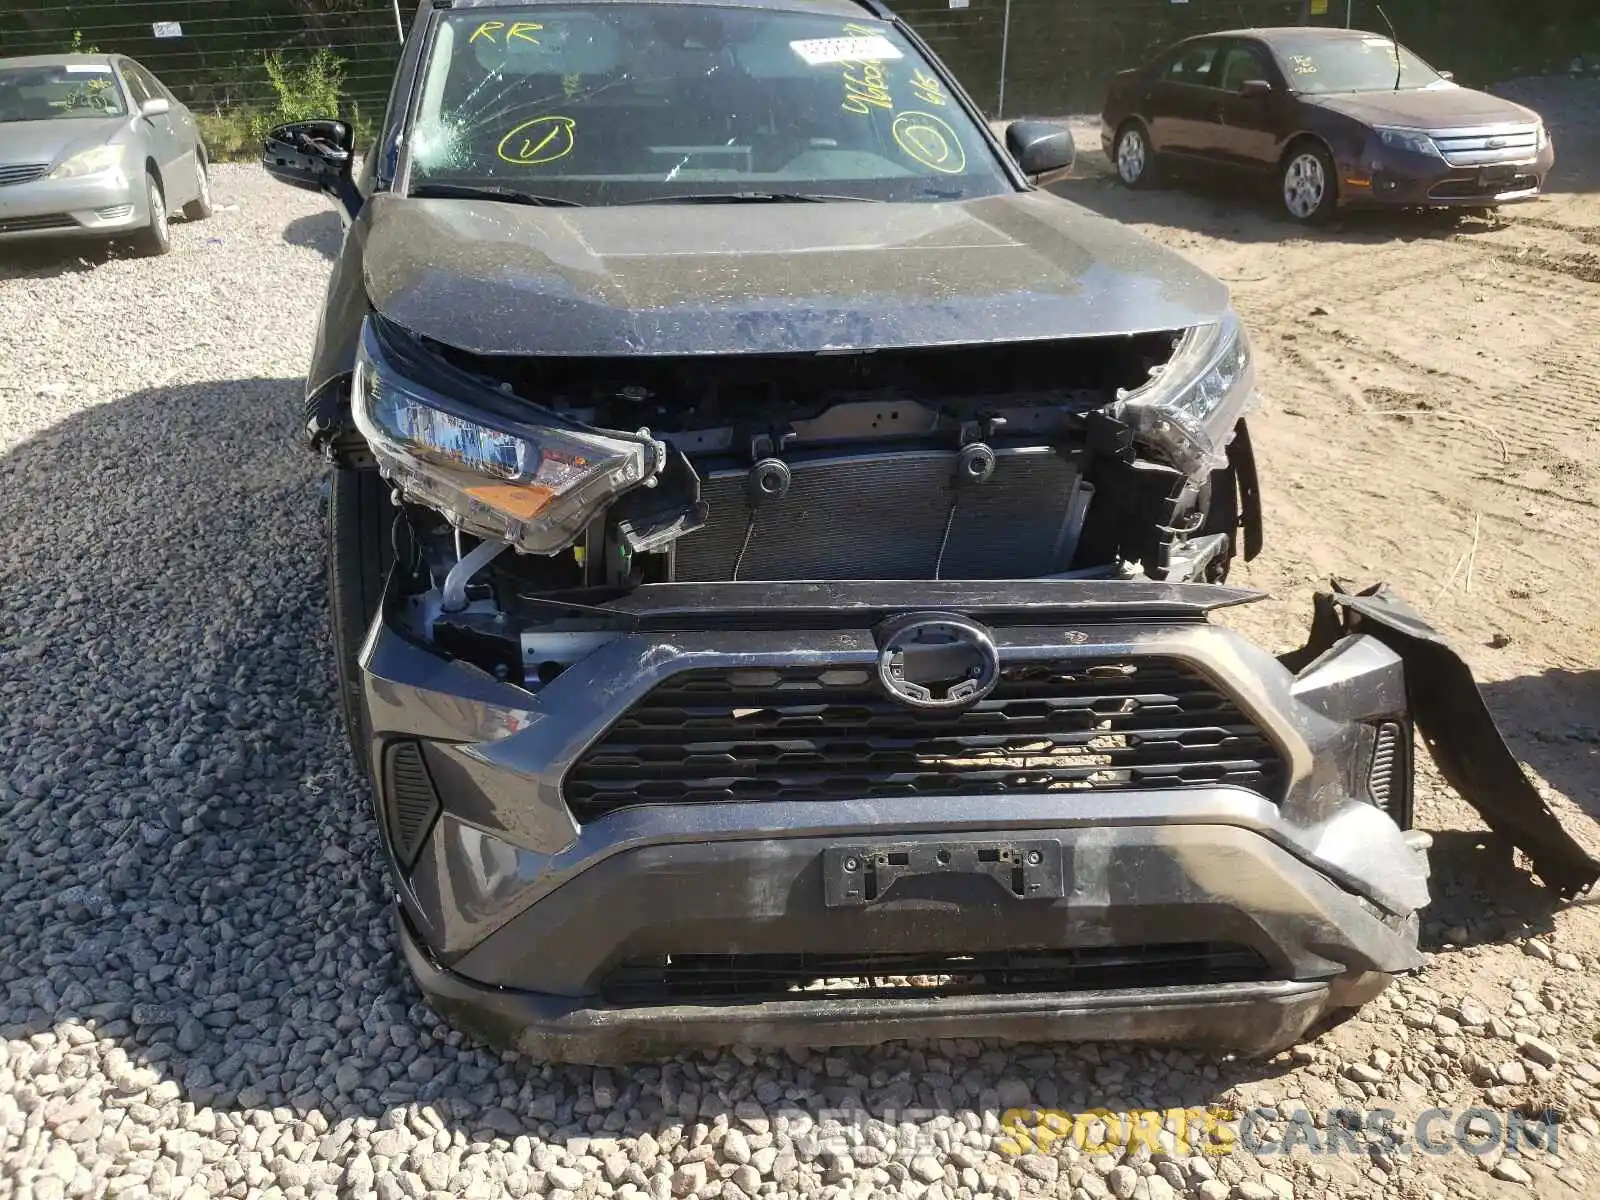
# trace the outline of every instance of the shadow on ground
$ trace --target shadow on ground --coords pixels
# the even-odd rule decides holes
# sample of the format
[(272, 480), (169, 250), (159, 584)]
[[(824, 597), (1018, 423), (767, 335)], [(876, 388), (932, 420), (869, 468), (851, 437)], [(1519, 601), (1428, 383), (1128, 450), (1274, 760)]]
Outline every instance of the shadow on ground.
[(284, 241), (291, 245), (313, 249), (331, 261), (337, 257), (342, 246), (343, 230), (339, 215), (330, 210), (296, 218), (287, 224), (283, 232)]
[(0, 280), (22, 278), (49, 278), (89, 270), (119, 258), (133, 257), (133, 251), (122, 243), (93, 239), (71, 238), (56, 238), (0, 243)]
[[(1563, 905), (1557, 896), (1533, 878), (1507, 842), (1486, 831), (1436, 831), (1430, 856), (1434, 900), (1424, 920), (1424, 945), (1436, 949), (1445, 944), (1468, 946), (1507, 942), (1553, 930), (1553, 916)], [(1479, 686), (1512, 753), (1546, 783), (1566, 797), (1579, 812), (1568, 820), (1600, 822), (1600, 670), (1577, 672), (1558, 669)]]

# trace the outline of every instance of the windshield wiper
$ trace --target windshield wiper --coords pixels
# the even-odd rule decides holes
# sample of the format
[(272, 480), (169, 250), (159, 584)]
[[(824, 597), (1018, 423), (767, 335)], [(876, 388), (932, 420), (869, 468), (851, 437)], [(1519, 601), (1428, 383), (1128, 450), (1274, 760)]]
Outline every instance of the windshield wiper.
[(652, 197), (626, 202), (630, 204), (704, 204), (727, 203), (773, 203), (882, 202), (872, 198), (822, 193), (794, 192), (737, 191), (721, 193), (700, 193)]
[(534, 206), (549, 207), (573, 207), (582, 206), (578, 201), (495, 186), (479, 186), (432, 182), (415, 185), (409, 195), (416, 198), (446, 198), (481, 199)]

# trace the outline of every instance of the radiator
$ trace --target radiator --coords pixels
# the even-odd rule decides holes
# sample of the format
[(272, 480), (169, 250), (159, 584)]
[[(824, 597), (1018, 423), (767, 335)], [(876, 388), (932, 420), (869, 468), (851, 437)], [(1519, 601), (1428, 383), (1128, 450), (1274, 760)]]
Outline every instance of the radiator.
[(788, 462), (792, 477), (787, 495), (751, 506), (747, 469), (711, 472), (703, 481), (702, 495), (711, 510), (706, 527), (677, 541), (674, 578), (686, 582), (739, 580), (992, 579), (1029, 578), (1061, 572), (1070, 566), (1089, 493), (1072, 462), (1046, 447), (998, 451), (993, 474), (983, 482), (957, 486), (955, 452), (919, 451)]

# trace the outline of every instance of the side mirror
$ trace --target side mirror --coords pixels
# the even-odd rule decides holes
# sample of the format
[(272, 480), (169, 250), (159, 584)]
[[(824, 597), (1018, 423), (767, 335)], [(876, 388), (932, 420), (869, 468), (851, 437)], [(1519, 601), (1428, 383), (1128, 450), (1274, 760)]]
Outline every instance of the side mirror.
[(1070, 131), (1063, 127), (1049, 123), (1029, 121), (1017, 121), (1009, 125), (1005, 132), (1006, 147), (1024, 174), (1041, 183), (1070, 171), (1075, 161), (1075, 145)]
[(1436, 73), (1443, 79), (1447, 81), (1454, 81), (1455, 76), (1453, 71), (1443, 70)]
[(171, 106), (169, 101), (163, 97), (155, 97), (145, 101), (141, 106), (140, 111), (141, 116), (148, 118), (169, 114)]
[(1269, 81), (1260, 79), (1253, 79), (1242, 82), (1238, 94), (1244, 98), (1256, 99), (1268, 97), (1273, 93), (1273, 87)]
[(273, 179), (299, 189), (335, 195), (351, 178), (355, 129), (348, 123), (333, 118), (286, 123), (269, 131), (263, 142), (262, 166)]

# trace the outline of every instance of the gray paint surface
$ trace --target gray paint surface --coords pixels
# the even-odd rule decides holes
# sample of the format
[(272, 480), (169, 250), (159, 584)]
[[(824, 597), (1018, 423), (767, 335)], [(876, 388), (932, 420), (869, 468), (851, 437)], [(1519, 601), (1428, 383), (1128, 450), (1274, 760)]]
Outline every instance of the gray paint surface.
[(1180, 258), (1121, 226), (1047, 193), (1026, 192), (956, 204), (672, 205), (543, 210), (488, 202), (374, 197), (365, 257), (367, 289), (376, 309), (412, 331), (467, 350), (496, 354), (633, 355), (820, 352), (1133, 333), (1184, 328), (1218, 320), (1228, 304), (1224, 286)]

